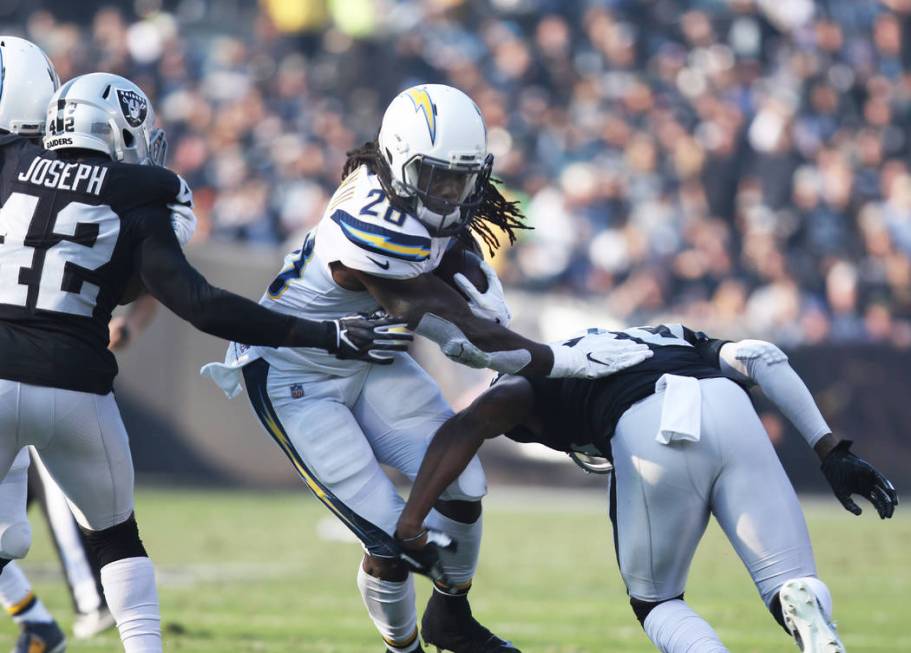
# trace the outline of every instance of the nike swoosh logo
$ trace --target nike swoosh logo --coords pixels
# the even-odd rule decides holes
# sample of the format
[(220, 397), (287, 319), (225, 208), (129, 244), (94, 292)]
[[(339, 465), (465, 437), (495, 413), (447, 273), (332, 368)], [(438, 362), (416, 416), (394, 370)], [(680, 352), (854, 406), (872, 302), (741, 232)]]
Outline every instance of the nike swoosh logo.
[(376, 259), (372, 258), (374, 257), (367, 256), (367, 258), (381, 268), (385, 270), (389, 269), (390, 265), (389, 261), (381, 262)]
[(589, 351), (586, 356), (589, 361), (599, 364), (607, 366), (611, 364), (601, 360), (594, 358), (590, 352)]

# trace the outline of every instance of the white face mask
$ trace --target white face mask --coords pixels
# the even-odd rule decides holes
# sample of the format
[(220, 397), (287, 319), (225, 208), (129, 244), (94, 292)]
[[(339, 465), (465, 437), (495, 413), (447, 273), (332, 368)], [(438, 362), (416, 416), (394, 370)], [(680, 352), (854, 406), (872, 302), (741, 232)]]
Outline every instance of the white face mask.
[(446, 231), (457, 226), (461, 220), (461, 210), (457, 208), (453, 211), (445, 215), (441, 215), (434, 212), (429, 209), (418, 199), (416, 203), (415, 217), (428, 228), (432, 236), (440, 232)]

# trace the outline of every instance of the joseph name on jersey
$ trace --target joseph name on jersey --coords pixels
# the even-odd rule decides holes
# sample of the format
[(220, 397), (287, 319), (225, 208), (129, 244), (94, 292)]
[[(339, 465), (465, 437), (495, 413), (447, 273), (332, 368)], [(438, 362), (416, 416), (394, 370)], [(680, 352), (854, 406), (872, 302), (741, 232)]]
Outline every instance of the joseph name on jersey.
[[(343, 181), (332, 197), (319, 224), (306, 237), (303, 245), (286, 256), (283, 268), (266, 290), (259, 303), (269, 308), (308, 319), (335, 319), (358, 313), (373, 312), (381, 307), (368, 291), (352, 291), (339, 286), (332, 277), (331, 263), (336, 262), (371, 275), (396, 279), (406, 279), (434, 271), (452, 239), (448, 237), (432, 237), (424, 225), (414, 217), (391, 206), (377, 177), (362, 165)], [(336, 375), (351, 375), (368, 363), (338, 359), (333, 355), (315, 348), (280, 349), (258, 348), (258, 353), (277, 369), (301, 368)]]

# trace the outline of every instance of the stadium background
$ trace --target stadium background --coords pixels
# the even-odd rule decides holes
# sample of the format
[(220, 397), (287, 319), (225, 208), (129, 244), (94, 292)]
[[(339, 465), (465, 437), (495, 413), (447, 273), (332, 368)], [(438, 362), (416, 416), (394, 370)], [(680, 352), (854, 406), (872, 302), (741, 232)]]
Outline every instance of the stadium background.
[[(400, 89), (418, 82), (446, 82), (462, 88), (478, 102), (487, 120), (496, 173), (510, 196), (522, 202), (533, 229), (492, 259), (507, 286), (519, 332), (552, 339), (591, 322), (609, 326), (679, 321), (719, 337), (767, 338), (785, 347), (840, 434), (859, 441), (859, 450), (903, 487), (911, 483), (910, 406), (906, 399), (911, 340), (911, 1), (672, 0), (420, 0), (138, 0), (126, 3), (1, 0), (0, 28), (32, 39), (48, 51), (62, 78), (99, 70), (126, 75), (148, 92), (170, 139), (169, 163), (194, 189), (200, 229), (187, 254), (213, 281), (257, 298), (287, 252), (314, 225), (338, 180), (346, 150), (374, 137), (384, 106)], [(298, 488), (297, 480), (253, 418), (243, 397), (229, 403), (196, 373), (202, 363), (222, 358), (224, 346), (161, 311), (147, 333), (122, 355), (117, 392), (130, 432), (142, 487), (192, 487)], [(498, 442), (484, 454), (494, 492), (500, 483), (580, 485), (596, 491), (603, 481), (579, 473), (565, 458)], [(763, 418), (792, 478), (802, 491), (827, 491), (814, 458), (796, 434), (759, 398)], [(463, 404), (489, 376), (456, 367), (419, 342), (416, 354), (440, 381), (454, 405)]]

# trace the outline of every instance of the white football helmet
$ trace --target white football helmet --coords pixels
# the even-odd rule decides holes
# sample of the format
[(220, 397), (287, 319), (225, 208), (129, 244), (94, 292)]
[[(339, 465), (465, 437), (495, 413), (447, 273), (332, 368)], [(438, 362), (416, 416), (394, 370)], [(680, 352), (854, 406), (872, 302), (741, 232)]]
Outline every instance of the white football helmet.
[(415, 215), (435, 236), (453, 235), (467, 223), (474, 208), (480, 204), (484, 184), (489, 178), (494, 157), (487, 153), (486, 127), (478, 107), (466, 94), (450, 86), (435, 84), (414, 86), (402, 92), (391, 102), (384, 115), (378, 137), (379, 153), (389, 168), (391, 191), (401, 198), (415, 201)]
[(155, 114), (148, 98), (138, 86), (121, 76), (105, 73), (92, 73), (77, 77), (67, 82), (55, 93), (46, 109), (46, 134), (43, 145), (49, 150), (56, 150), (77, 148), (99, 151), (115, 160), (129, 163), (163, 165), (167, 150), (167, 143), (164, 131), (155, 127)]
[(59, 85), (59, 78), (53, 65), (42, 49), (30, 41), (12, 36), (0, 36), (0, 128), (8, 132), (29, 136), (37, 136), (43, 134), (47, 104)]

